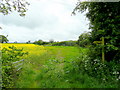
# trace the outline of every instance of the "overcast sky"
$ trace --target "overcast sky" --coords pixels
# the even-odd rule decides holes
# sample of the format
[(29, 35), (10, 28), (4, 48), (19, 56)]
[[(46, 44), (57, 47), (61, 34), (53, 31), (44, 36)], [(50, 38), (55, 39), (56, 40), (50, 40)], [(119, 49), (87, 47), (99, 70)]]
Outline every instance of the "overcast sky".
[(73, 40), (77, 40), (80, 34), (86, 31), (90, 31), (88, 29), (88, 24), (89, 22), (85, 16), (85, 12), (84, 14), (78, 13), (74, 16), (73, 14), (71, 17), (71, 14), (76, 5), (77, 1), (78, 0), (28, 0), (30, 1), (30, 5), (28, 8), (28, 10), (25, 17), (20, 17), (18, 13), (16, 12), (14, 12), (6, 16), (0, 14), (0, 25), (2, 28), (2, 30), (0, 30), (0, 34), (7, 35), (10, 42), (15, 42), (13, 41), (22, 42), (27, 42), (28, 40), (35, 41), (41, 39), (45, 41), (49, 41), (50, 39), (54, 39), (54, 41), (58, 41)]

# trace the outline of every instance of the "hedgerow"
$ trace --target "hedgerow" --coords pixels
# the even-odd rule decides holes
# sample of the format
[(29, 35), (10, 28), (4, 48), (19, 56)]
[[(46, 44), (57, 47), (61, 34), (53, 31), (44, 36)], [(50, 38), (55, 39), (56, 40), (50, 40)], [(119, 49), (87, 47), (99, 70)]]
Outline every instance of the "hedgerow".
[(23, 49), (17, 49), (17, 48), (13, 46), (10, 46), (7, 48), (4, 47), (2, 50), (2, 60), (1, 58), (2, 64), (2, 88), (10, 88), (14, 87), (14, 80), (17, 78), (15, 76), (19, 75), (18, 72), (17, 73), (12, 65), (12, 61), (13, 62), (20, 60), (24, 55), (29, 54), (27, 52), (23, 52)]

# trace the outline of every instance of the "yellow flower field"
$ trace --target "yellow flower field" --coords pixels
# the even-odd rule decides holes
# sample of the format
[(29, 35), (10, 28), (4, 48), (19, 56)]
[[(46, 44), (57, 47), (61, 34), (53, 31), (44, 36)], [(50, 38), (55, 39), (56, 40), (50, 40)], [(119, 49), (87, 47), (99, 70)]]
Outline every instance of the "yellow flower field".
[(45, 50), (44, 46), (41, 46), (33, 44), (11, 44), (5, 43), (0, 45), (1, 47), (1, 49), (5, 47), (6, 48), (10, 46), (14, 46), (21, 49), (23, 48), (23, 51), (28, 52), (29, 52), (29, 55), (27, 56), (34, 55), (39, 55), (47, 51)]

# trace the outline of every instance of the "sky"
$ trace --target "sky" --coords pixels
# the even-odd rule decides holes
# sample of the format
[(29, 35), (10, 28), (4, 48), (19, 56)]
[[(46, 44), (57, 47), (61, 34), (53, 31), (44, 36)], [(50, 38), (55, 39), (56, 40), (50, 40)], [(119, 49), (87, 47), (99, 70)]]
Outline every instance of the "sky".
[(29, 40), (33, 42), (40, 39), (44, 41), (48, 41), (52, 39), (55, 41), (59, 41), (74, 40), (78, 40), (79, 35), (85, 32), (90, 31), (88, 28), (89, 21), (88, 20), (85, 16), (85, 13), (76, 13), (76, 15), (71, 15), (74, 8), (75, 8), (77, 1), (78, 0), (29, 0), (30, 5), (28, 7), (27, 6), (28, 10), (25, 17), (20, 17), (18, 13), (16, 12), (12, 12), (11, 14), (7, 15), (3, 16), (5, 15), (0, 14), (0, 25), (2, 28), (2, 30), (0, 30), (0, 34), (7, 36), (8, 35), (7, 39), (8, 37), (9, 42), (16, 42), (14, 41), (21, 42), (25, 42), (29, 41)]

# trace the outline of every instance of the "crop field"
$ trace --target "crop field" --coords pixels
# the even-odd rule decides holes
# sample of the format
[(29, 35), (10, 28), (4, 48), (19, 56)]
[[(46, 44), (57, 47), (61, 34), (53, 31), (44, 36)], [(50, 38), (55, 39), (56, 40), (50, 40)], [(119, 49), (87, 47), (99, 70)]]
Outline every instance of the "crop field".
[(84, 75), (80, 74), (80, 72), (78, 64), (82, 57), (82, 55), (86, 55), (87, 48), (83, 48), (70, 46), (42, 46), (31, 44), (2, 44), (2, 48), (10, 46), (14, 46), (21, 49), (22, 47), (24, 52), (28, 52), (28, 55), (26, 55), (22, 58), (25, 59), (25, 60), (19, 75), (18, 78), (16, 78), (14, 87), (17, 88), (91, 88), (89, 87), (96, 88), (96, 87), (98, 88), (102, 87), (102, 84), (99, 84), (97, 80), (85, 74)]

